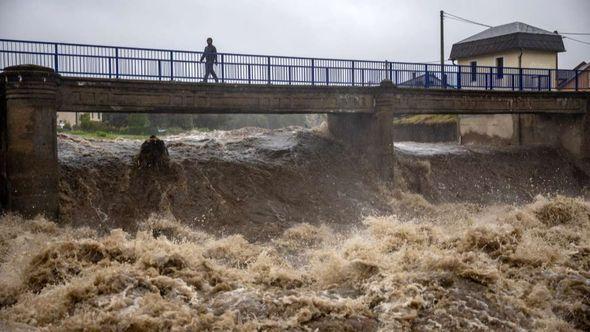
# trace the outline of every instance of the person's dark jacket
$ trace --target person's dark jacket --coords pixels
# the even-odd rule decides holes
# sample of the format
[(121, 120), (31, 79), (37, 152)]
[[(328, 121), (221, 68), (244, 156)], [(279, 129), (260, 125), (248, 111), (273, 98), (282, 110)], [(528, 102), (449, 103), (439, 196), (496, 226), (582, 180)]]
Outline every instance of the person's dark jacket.
[(209, 45), (205, 47), (203, 54), (200, 60), (201, 61), (203, 61), (203, 59), (206, 59), (206, 62), (209, 63), (217, 62), (217, 52), (215, 46), (211, 45)]

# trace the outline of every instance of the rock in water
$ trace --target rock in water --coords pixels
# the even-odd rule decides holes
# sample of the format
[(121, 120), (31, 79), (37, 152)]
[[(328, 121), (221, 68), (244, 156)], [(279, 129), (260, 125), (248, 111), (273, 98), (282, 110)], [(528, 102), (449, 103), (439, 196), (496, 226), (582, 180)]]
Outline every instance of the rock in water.
[(139, 156), (136, 157), (136, 164), (139, 168), (146, 169), (150, 168), (155, 169), (167, 168), (169, 163), (169, 154), (165, 144), (162, 140), (153, 135), (141, 145)]

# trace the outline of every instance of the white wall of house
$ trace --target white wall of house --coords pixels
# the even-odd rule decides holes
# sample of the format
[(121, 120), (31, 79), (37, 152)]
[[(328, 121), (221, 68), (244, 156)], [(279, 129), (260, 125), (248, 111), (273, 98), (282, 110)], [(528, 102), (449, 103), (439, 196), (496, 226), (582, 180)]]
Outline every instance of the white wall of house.
[[(504, 67), (510, 67), (519, 68), (519, 62), (520, 50), (513, 50), (499, 53), (483, 55), (474, 57), (457, 59), (457, 64), (467, 66), (469, 66), (472, 61), (476, 61), (478, 66), (496, 66), (496, 59), (501, 57), (504, 58)], [(529, 50), (523, 50), (522, 61), (522, 68), (557, 69), (557, 53), (553, 52), (548, 52)]]
[[(80, 118), (82, 114), (85, 114), (85, 112), (57, 112), (57, 123), (63, 122), (64, 123), (68, 123), (73, 126), (80, 123)], [(90, 113), (90, 119), (93, 121), (102, 121), (102, 114), (100, 113)]]
[(63, 123), (68, 123), (73, 126), (74, 125), (76, 124), (76, 114), (78, 113), (68, 112), (57, 112), (57, 122), (58, 124)]
[[(496, 87), (510, 88), (514, 86), (518, 90), (519, 76), (519, 70), (509, 68), (519, 68), (519, 62), (520, 50), (509, 51), (457, 59), (456, 63), (463, 66), (462, 71), (461, 80), (464, 86), (472, 85), (474, 88), (478, 87), (483, 89), (489, 79), (489, 71), (486, 67), (492, 67), (497, 68), (497, 59), (502, 57), (504, 70), (502, 75), (494, 75), (492, 84)], [(543, 87), (547, 87), (547, 77), (551, 74), (551, 86), (555, 87), (557, 83), (556, 78), (556, 72), (545, 71), (544, 69), (557, 69), (558, 54), (554, 52), (548, 52), (529, 50), (524, 50), (522, 54), (522, 68), (532, 68), (541, 70), (529, 70), (524, 72), (523, 83), (524, 86), (533, 89), (539, 85)], [(470, 67), (472, 62), (475, 62), (477, 67), (482, 66), (482, 68), (477, 68), (477, 76), (472, 76)], [(492, 69), (496, 73), (497, 69)]]

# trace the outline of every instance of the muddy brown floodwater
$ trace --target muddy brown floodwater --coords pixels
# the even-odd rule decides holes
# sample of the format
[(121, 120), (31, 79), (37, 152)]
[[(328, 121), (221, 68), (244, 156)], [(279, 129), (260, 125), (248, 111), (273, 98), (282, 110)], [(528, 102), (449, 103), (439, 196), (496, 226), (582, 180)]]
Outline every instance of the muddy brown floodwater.
[(26, 220), (10, 213), (0, 218), (0, 331), (196, 331), (200, 330), (237, 331), (385, 331), (400, 330), (529, 331), (586, 331), (590, 329), (590, 213), (588, 168), (559, 151), (544, 147), (512, 148), (490, 148), (449, 145), (405, 143), (396, 144), (396, 190), (384, 185), (357, 159), (317, 130), (287, 129), (271, 131), (252, 129), (188, 134), (165, 138), (169, 153), (169, 166), (149, 169), (138, 167), (135, 158), (142, 142), (129, 140), (105, 141), (59, 136), (60, 180), (60, 223), (49, 222), (42, 217)]

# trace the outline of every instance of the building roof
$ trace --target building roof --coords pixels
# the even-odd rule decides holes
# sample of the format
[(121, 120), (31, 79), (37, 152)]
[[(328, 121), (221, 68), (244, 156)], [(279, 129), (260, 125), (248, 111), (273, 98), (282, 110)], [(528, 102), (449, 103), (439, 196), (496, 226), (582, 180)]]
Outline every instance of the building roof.
[(585, 62), (583, 61), (572, 70), (558, 70), (557, 73), (558, 86), (561, 88), (565, 87), (576, 78), (575, 75), (575, 70), (579, 70), (579, 73), (583, 72), (590, 71), (590, 63)]
[(555, 52), (561, 52), (565, 51), (562, 36), (521, 22), (515, 22), (490, 28), (463, 40), (453, 45), (450, 57), (450, 59), (456, 59), (517, 49), (541, 50)]
[[(398, 84), (398, 86), (409, 87), (424, 87), (425, 85), (426, 79), (425, 74), (422, 74), (422, 75), (415, 77), (403, 82)], [(428, 78), (428, 82), (430, 87), (442, 86), (443, 84), (442, 80), (435, 75), (429, 73)], [(453, 88), (452, 87), (452, 86), (447, 83), (447, 87)]]
[(584, 70), (582, 71), (589, 70), (590, 68), (590, 62), (587, 62), (583, 61), (575, 67), (574, 68), (573, 70)]

